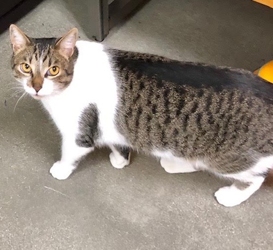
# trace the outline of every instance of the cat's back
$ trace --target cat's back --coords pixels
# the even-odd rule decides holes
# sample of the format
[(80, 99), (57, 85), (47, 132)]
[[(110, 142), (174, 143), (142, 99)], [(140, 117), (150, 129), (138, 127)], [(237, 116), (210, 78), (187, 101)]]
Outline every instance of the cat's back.
[(134, 52), (130, 52), (117, 50), (110, 50), (111, 57), (117, 71), (119, 71), (126, 79), (135, 77), (140, 78), (154, 79), (160, 82), (167, 82), (175, 85), (179, 88), (181, 86), (189, 88), (200, 89), (204, 88), (209, 89), (215, 92), (220, 92), (224, 90), (250, 92), (254, 95), (265, 100), (267, 102), (273, 104), (273, 85), (255, 75), (251, 72), (246, 70), (227, 67), (219, 67), (202, 63), (184, 62), (173, 60), (159, 56)]
[(114, 69), (116, 73), (121, 93), (119, 125), (128, 138), (139, 148), (149, 148), (156, 144), (159, 148), (177, 148), (188, 155), (202, 155), (222, 151), (253, 148), (266, 153), (272, 149), (267, 142), (273, 135), (273, 116), (272, 107), (273, 85), (261, 79), (250, 72), (245, 70), (176, 61), (161, 57), (144, 54), (112, 50), (110, 52)]

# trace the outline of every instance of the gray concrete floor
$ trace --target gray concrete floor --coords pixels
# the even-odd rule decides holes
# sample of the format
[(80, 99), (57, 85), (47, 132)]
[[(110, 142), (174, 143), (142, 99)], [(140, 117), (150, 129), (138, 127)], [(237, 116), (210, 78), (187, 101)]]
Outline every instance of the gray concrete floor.
[[(60, 140), (55, 128), (37, 102), (27, 97), (22, 100), (13, 112), (18, 96), (13, 88), (16, 84), (11, 75), (9, 60), (11, 52), (7, 32), (0, 36), (1, 45), (0, 52), (0, 138), (0, 250), (35, 250), (68, 249), (93, 250), (146, 250), (157, 249), (161, 250), (200, 249), (204, 250), (233, 249), (272, 249), (273, 241), (273, 187), (264, 185), (250, 200), (240, 206), (228, 209), (217, 204), (213, 197), (213, 192), (228, 183), (206, 173), (199, 173), (179, 175), (167, 175), (156, 160), (146, 156), (134, 154), (131, 166), (119, 171), (111, 167), (108, 158), (108, 150), (97, 150), (84, 161), (78, 170), (67, 181), (57, 181), (49, 175), (49, 168), (60, 157), (59, 148)], [(113, 47), (160, 54), (173, 58), (246, 68), (252, 71), (273, 57), (272, 43), (273, 39), (273, 10), (251, 1), (228, 0), (210, 1), (152, 0), (126, 22), (113, 29), (104, 43)], [(46, 0), (21, 20), (17, 24), (32, 36), (51, 36), (60, 35), (75, 26), (80, 29), (81, 38), (86, 39), (88, 35), (88, 15), (84, 1), (63, 0)]]

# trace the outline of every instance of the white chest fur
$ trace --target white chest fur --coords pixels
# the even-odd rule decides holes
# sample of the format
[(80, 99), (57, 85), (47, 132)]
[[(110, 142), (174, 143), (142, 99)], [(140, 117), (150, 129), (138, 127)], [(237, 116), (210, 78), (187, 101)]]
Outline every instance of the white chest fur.
[(75, 66), (73, 79), (69, 86), (61, 94), (43, 99), (42, 102), (44, 106), (48, 111), (59, 129), (63, 136), (75, 136), (78, 132), (78, 127), (80, 118), (83, 111), (91, 103), (97, 105), (99, 116), (99, 127), (102, 134), (98, 144), (120, 144), (124, 145), (127, 144), (124, 138), (117, 130), (114, 122), (118, 98), (117, 87), (107, 54), (103, 50), (103, 45), (93, 42), (79, 41), (77, 45), (79, 51), (79, 55)]

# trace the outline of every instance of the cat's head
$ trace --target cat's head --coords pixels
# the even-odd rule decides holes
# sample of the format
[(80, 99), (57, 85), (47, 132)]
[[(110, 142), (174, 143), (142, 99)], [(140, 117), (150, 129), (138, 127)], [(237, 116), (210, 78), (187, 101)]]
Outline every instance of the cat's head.
[(10, 38), (13, 50), (12, 63), (12, 68), (14, 76), (23, 86), (26, 92), (36, 99), (58, 94), (64, 90), (70, 83), (72, 81), (74, 69), (74, 65), (77, 59), (78, 51), (75, 45), (78, 36), (78, 32), (76, 28), (72, 29), (65, 35), (60, 38), (31, 38), (24, 34), (16, 25), (10, 25)]

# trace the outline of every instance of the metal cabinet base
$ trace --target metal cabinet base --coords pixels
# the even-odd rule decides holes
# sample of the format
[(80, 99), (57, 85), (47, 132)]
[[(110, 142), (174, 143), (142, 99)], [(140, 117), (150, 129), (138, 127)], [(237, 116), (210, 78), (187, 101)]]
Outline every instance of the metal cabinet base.
[(89, 15), (90, 19), (89, 20), (92, 37), (94, 40), (101, 41), (108, 35), (109, 31), (112, 27), (123, 19), (139, 6), (147, 0), (114, 0), (109, 2), (109, 0), (90, 0), (89, 7)]

